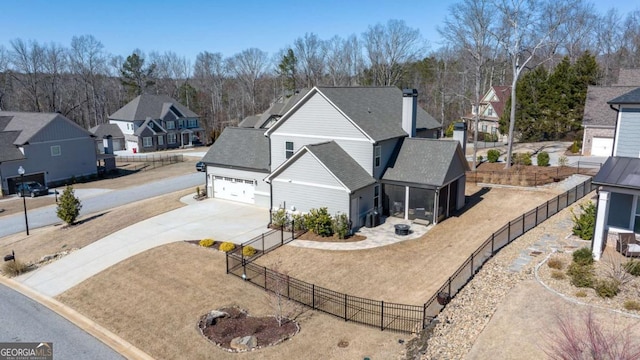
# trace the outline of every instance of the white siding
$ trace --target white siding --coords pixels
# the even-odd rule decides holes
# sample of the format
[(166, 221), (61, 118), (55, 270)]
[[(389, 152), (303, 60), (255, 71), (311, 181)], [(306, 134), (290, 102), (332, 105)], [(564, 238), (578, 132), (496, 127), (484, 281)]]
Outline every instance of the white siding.
[(259, 172), (219, 167), (207, 166), (207, 174), (208, 178), (207, 183), (208, 188), (207, 191), (208, 196), (212, 197), (214, 193), (212, 176), (219, 176), (257, 181), (254, 194), (255, 196), (255, 205), (266, 208), (270, 208), (270, 185), (262, 180), (269, 174)]
[[(123, 134), (127, 135), (131, 135), (135, 132), (133, 131), (135, 130), (131, 129), (132, 122), (115, 120), (109, 120), (110, 124), (115, 124), (119, 127)], [(126, 128), (128, 127), (128, 124), (130, 128)]]
[[(350, 214), (350, 216), (356, 216), (360, 219), (357, 223), (355, 219), (351, 219), (354, 226), (358, 224), (363, 227), (365, 223), (365, 215), (373, 210), (374, 185), (371, 186), (361, 189), (355, 192), (351, 197), (354, 198), (359, 198), (358, 214)], [(379, 199), (380, 203), (380, 208), (382, 208), (382, 186), (380, 186), (380, 195)]]
[(390, 139), (392, 140), (383, 141), (377, 144), (381, 147), (381, 159), (380, 166), (376, 168), (375, 165), (375, 153), (372, 157), (373, 171), (374, 171), (373, 176), (376, 180), (381, 178), (394, 151), (397, 145), (400, 140), (398, 139)]
[(637, 141), (640, 137), (640, 108), (623, 108), (619, 114), (618, 128), (616, 132), (616, 138), (614, 152), (614, 156), (632, 157), (636, 158), (640, 157), (640, 142)]
[(350, 197), (347, 191), (329, 188), (317, 187), (306, 184), (272, 181), (273, 199), (273, 206), (277, 208), (284, 205), (289, 210), (295, 206), (295, 211), (299, 211), (305, 213), (314, 208), (327, 207), (330, 214), (333, 215), (338, 212), (349, 213), (349, 201)]
[(274, 170), (285, 161), (285, 145), (287, 141), (293, 142), (295, 152), (305, 145), (334, 140), (371, 175), (372, 173), (373, 146), (365, 135), (319, 94), (315, 94), (277, 128), (271, 134), (271, 170)]
[(343, 188), (342, 184), (328, 171), (310, 154), (308, 152), (291, 164), (279, 174), (276, 179), (279, 181), (288, 181), (290, 180), (294, 182), (305, 183), (316, 185), (338, 187)]

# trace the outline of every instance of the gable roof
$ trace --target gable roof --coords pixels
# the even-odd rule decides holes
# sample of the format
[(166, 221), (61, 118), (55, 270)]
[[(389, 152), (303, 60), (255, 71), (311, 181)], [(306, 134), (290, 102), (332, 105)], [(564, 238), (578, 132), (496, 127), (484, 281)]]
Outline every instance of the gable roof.
[[(395, 87), (314, 87), (307, 94), (282, 116), (280, 120), (267, 131), (267, 135), (275, 129), (293, 113), (297, 108), (301, 106), (312, 96), (317, 93), (325, 98), (374, 141), (378, 141), (407, 136), (402, 127), (402, 91)], [(416, 128), (439, 128), (440, 124), (427, 114), (423, 109), (419, 108), (416, 114)]]
[(89, 136), (93, 135), (88, 131), (69, 119), (58, 113), (17, 112), (5, 111), (0, 111), (0, 118), (5, 118), (2, 121), (4, 127), (1, 131), (18, 131), (19, 134), (12, 143), (19, 146), (27, 143), (40, 131), (56, 119), (61, 119), (69, 125), (74, 127)]
[(252, 115), (247, 117), (239, 123), (238, 127), (244, 127), (265, 128), (265, 124), (271, 119), (273, 118), (277, 120), (288, 111), (301, 99), (309, 92), (309, 89), (304, 89), (297, 91), (292, 95), (287, 97), (285, 96), (280, 97), (276, 102), (272, 103), (266, 111), (259, 115)]
[(147, 129), (151, 131), (154, 135), (159, 133), (161, 134), (165, 134), (166, 132), (154, 119), (148, 118), (135, 130), (134, 135), (135, 135), (139, 136), (143, 134)]
[(583, 126), (592, 126), (596, 125), (601, 126), (615, 126), (616, 118), (616, 113), (606, 104), (610, 100), (616, 98), (634, 89), (636, 87), (622, 86), (603, 87), (595, 86), (589, 86), (587, 91), (583, 119)]
[(619, 96), (614, 99), (607, 102), (609, 104), (621, 104), (619, 105), (628, 104), (640, 104), (640, 88), (636, 88), (636, 89), (630, 91), (624, 94)]
[(250, 115), (252, 116), (248, 116), (238, 124), (238, 127), (250, 128), (254, 128), (259, 120), (260, 120), (260, 116), (256, 115)]
[(330, 141), (321, 143), (306, 145), (301, 148), (296, 154), (282, 164), (269, 175), (265, 180), (269, 181), (274, 178), (297, 160), (307, 153), (313, 156), (347, 189), (352, 192), (372, 184), (377, 181), (370, 175), (347, 153), (334, 141)]
[(618, 80), (615, 86), (640, 86), (640, 69), (627, 69), (621, 68), (619, 71)]
[(457, 140), (441, 140), (418, 138), (404, 138), (396, 157), (391, 160), (390, 164), (382, 177), (383, 181), (406, 183), (438, 188), (462, 176), (470, 169)]
[(22, 153), (14, 143), (20, 132), (16, 131), (0, 131), (0, 163), (7, 161), (23, 159), (25, 158)]
[(208, 165), (231, 168), (248, 169), (263, 172), (269, 172), (270, 168), (270, 154), (268, 138), (264, 136), (264, 129), (259, 129), (231, 127), (227, 127), (209, 149), (201, 160)]
[(115, 124), (107, 124), (105, 123), (91, 128), (89, 131), (98, 139), (102, 139), (107, 136), (112, 136), (112, 138), (123, 138), (124, 136), (120, 128)]
[(595, 185), (599, 185), (620, 187), (632, 189), (640, 189), (640, 158), (618, 157), (609, 157), (595, 176), (591, 182)]
[(148, 118), (157, 119), (162, 119), (171, 111), (171, 107), (175, 107), (180, 114), (177, 114), (179, 118), (196, 118), (199, 116), (175, 100), (165, 95), (142, 94), (137, 97), (109, 116), (109, 119), (116, 120), (123, 120), (127, 121), (144, 120)]

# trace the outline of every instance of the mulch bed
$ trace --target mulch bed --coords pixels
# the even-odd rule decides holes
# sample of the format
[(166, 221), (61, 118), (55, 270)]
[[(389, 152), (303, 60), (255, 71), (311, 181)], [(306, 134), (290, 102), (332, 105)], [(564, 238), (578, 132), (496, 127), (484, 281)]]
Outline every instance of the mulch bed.
[[(505, 169), (505, 162), (500, 162), (492, 163), (486, 162), (482, 162), (477, 168), (476, 172), (471, 171), (467, 172), (467, 182), (479, 182), (523, 186), (538, 186), (562, 180), (577, 173), (577, 169), (573, 167), (563, 166), (564, 167), (552, 166), (545, 167), (530, 165), (532, 166), (515, 165), (510, 167), (509, 169)], [(580, 169), (580, 173), (595, 173), (598, 169)]]
[(257, 317), (249, 316), (245, 310), (235, 307), (218, 309), (228, 314), (228, 316), (217, 318), (211, 326), (205, 326), (206, 314), (202, 316), (198, 324), (204, 336), (223, 349), (230, 351), (237, 351), (229, 346), (231, 342), (235, 337), (251, 336), (255, 336), (257, 341), (257, 348), (261, 348), (275, 345), (290, 338), (299, 332), (299, 326), (294, 320), (288, 320), (279, 326), (275, 318), (270, 316), (266, 317)]
[(361, 241), (366, 239), (366, 237), (362, 235), (356, 234), (350, 236), (345, 239), (341, 239), (336, 235), (328, 237), (324, 237), (316, 234), (311, 231), (308, 231), (298, 237), (299, 240), (305, 240), (321, 242), (356, 242)]

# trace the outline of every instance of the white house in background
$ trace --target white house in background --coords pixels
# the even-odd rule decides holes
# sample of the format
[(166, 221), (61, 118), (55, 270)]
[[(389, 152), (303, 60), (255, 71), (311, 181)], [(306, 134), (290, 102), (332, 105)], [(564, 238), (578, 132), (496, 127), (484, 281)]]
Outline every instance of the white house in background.
[(582, 155), (587, 156), (611, 156), (612, 152), (617, 118), (616, 113), (611, 110), (607, 102), (631, 91), (640, 86), (640, 69), (620, 69), (617, 83), (611, 86), (589, 86), (587, 93), (583, 118), (582, 125), (584, 129), (582, 145)]
[(97, 158), (95, 142), (92, 134), (64, 116), (57, 113), (41, 113), (0, 111), (0, 183), (3, 194), (11, 194), (15, 192), (17, 183), (21, 181), (17, 171), (21, 165), (25, 171), (23, 181), (36, 181), (46, 185), (63, 181), (75, 177), (97, 175)]
[(109, 122), (118, 126), (124, 136), (126, 143), (126, 149), (132, 152), (150, 152), (160, 150), (185, 147), (201, 144), (204, 137), (204, 131), (199, 124), (199, 116), (175, 100), (165, 95), (142, 94), (137, 97), (109, 116)]
[(607, 102), (615, 112), (610, 110), (611, 112), (616, 114), (615, 132), (612, 155), (607, 160), (593, 180), (593, 184), (598, 186), (598, 198), (596, 222), (594, 237), (592, 244), (592, 250), (596, 259), (600, 258), (606, 244), (607, 234), (612, 233), (629, 232), (640, 233), (640, 140), (640, 87)]
[[(273, 210), (283, 208), (291, 212), (307, 212), (313, 208), (327, 207), (331, 214), (344, 213), (348, 215), (354, 229), (363, 225), (365, 216), (375, 210), (387, 215), (436, 223), (464, 206), (465, 175), (468, 165), (457, 141), (437, 140), (440, 124), (417, 105), (417, 91), (386, 87), (315, 87), (307, 92), (268, 128), (226, 129), (202, 160), (207, 164), (208, 189), (211, 196), (257, 204)], [(256, 140), (259, 133), (263, 135), (264, 141)]]
[[(495, 141), (507, 141), (507, 135), (499, 132), (499, 121), (505, 109), (507, 100), (510, 98), (511, 86), (491, 86), (489, 90), (485, 93), (480, 102), (478, 111), (479, 115), (478, 121), (479, 141), (484, 141), (480, 134), (487, 134), (488, 139), (495, 136)], [(476, 129), (472, 124), (475, 119), (476, 112), (472, 105), (471, 113), (463, 117), (469, 129)]]

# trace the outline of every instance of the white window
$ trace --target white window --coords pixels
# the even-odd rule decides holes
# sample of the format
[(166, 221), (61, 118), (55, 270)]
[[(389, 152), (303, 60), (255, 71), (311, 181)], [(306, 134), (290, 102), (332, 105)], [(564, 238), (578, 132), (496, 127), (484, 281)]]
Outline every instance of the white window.
[(177, 140), (176, 134), (174, 133), (168, 133), (167, 136), (167, 140), (168, 144), (175, 144)]
[(380, 185), (375, 185), (374, 188), (374, 210), (377, 210), (379, 206), (380, 189)]
[(187, 127), (189, 128), (193, 128), (197, 127), (197, 120), (195, 119), (188, 119), (188, 122)]
[(492, 107), (488, 107), (487, 111), (487, 115), (489, 116), (493, 116), (494, 114), (493, 109)]
[(173, 121), (166, 121), (165, 123), (167, 131), (168, 130), (176, 129), (175, 128), (175, 122)]
[(60, 145), (53, 145), (55, 146), (51, 146), (51, 156), (60, 156), (61, 154), (61, 150)]
[(143, 137), (143, 147), (152, 147), (153, 145), (152, 141), (152, 137)]
[(374, 161), (375, 167), (379, 167), (381, 164), (381, 146), (375, 146), (374, 151)]
[(163, 136), (158, 136), (157, 139), (158, 145), (164, 145), (164, 140)]
[(292, 142), (287, 141), (285, 144), (285, 155), (286, 159), (289, 159), (294, 153), (294, 143)]

